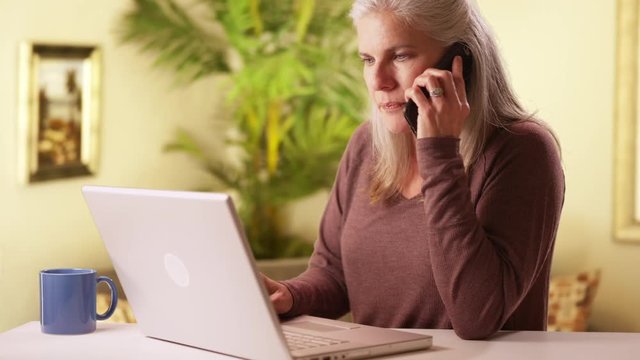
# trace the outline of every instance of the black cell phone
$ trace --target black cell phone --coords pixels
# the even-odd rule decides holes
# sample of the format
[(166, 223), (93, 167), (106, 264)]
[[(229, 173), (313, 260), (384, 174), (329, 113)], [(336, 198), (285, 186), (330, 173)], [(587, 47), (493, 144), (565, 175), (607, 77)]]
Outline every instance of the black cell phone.
[[(449, 50), (445, 53), (441, 59), (434, 67), (438, 69), (451, 71), (453, 59), (457, 56), (461, 56), (463, 63), (463, 76), (467, 92), (469, 88), (473, 62), (473, 59), (470, 51), (466, 44), (458, 42), (452, 45)], [(417, 106), (413, 100), (409, 99), (405, 107), (404, 116), (411, 130), (416, 137), (417, 135), (417, 126), (418, 110)], [(430, 95), (426, 88), (420, 87), (425, 96), (429, 99)]]

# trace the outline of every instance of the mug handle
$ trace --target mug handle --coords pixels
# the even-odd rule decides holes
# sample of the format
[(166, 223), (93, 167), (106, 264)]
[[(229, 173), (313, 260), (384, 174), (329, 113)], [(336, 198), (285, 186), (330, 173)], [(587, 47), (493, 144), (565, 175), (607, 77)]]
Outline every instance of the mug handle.
[(97, 320), (105, 320), (112, 316), (116, 309), (118, 300), (118, 294), (117, 289), (113, 281), (109, 277), (103, 276), (97, 277), (97, 285), (101, 282), (106, 282), (111, 292), (111, 302), (109, 307), (104, 314), (97, 314)]

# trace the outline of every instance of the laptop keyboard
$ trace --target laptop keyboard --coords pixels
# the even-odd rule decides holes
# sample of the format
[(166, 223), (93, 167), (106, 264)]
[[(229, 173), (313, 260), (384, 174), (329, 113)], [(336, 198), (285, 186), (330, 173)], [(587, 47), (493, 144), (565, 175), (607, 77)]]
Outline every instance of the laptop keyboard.
[(290, 350), (301, 350), (326, 346), (344, 343), (347, 343), (348, 341), (341, 340), (299, 333), (288, 331), (283, 331)]

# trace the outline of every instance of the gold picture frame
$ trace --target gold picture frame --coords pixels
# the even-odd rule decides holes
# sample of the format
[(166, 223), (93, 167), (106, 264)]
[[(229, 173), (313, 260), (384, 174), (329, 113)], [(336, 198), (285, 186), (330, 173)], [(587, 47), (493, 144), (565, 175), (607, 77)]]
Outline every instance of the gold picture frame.
[(98, 131), (100, 112), (100, 83), (102, 55), (99, 46), (24, 42), (20, 44), (19, 95), (19, 118), (20, 160), (19, 179), (21, 183), (31, 183), (80, 176), (94, 175), (97, 169), (98, 159)]
[(640, 144), (638, 132), (638, 121), (640, 117), (640, 105), (638, 88), (640, 80), (639, 46), (640, 30), (639, 24), (640, 14), (640, 0), (618, 0), (617, 7), (617, 27), (615, 96), (614, 163), (614, 207), (613, 226), (614, 238), (619, 241), (640, 243), (640, 177), (638, 161), (640, 161)]

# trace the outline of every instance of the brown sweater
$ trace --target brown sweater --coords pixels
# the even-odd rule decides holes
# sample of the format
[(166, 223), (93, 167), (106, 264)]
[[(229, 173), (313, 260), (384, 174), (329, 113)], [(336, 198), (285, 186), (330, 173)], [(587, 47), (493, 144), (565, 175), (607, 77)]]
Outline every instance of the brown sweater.
[(553, 248), (564, 197), (564, 177), (557, 148), (549, 132), (534, 122), (521, 122), (504, 129), (496, 129), (486, 145), (483, 154), (466, 175), (459, 151), (459, 140), (451, 138), (425, 138), (417, 141), (417, 154), (420, 173), (423, 179), (422, 195), (411, 199), (401, 197), (389, 203), (370, 203), (369, 184), (372, 162), (370, 123), (362, 124), (354, 134), (341, 161), (336, 180), (321, 222), (318, 236), (308, 270), (296, 278), (284, 282), (293, 294), (294, 304), (287, 316), (306, 314), (336, 318), (351, 310), (355, 322), (383, 327), (452, 328), (461, 338), (475, 339), (488, 337), (500, 329), (527, 330), (545, 330), (549, 277)]

